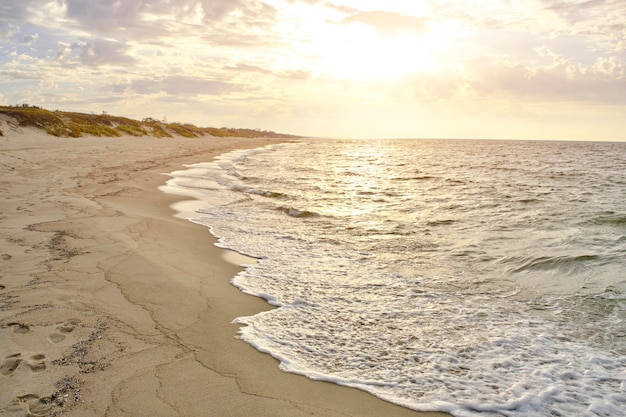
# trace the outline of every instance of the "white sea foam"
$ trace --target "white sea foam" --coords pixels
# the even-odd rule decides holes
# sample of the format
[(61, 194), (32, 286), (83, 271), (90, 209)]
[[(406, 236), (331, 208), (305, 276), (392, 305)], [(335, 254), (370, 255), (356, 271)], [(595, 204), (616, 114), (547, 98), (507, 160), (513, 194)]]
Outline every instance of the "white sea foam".
[(621, 204), (626, 198), (622, 177), (626, 163), (626, 147), (621, 145), (451, 141), (322, 141), (282, 145), (224, 155), (217, 162), (192, 166), (192, 171), (175, 173), (171, 185), (201, 191), (205, 203), (192, 220), (207, 226), (219, 239), (219, 245), (259, 259), (232, 280), (244, 292), (264, 298), (280, 308), (239, 319), (241, 339), (279, 359), (283, 370), (362, 389), (411, 409), (448, 411), (456, 416), (624, 416), (626, 408), (626, 264), (626, 215)]

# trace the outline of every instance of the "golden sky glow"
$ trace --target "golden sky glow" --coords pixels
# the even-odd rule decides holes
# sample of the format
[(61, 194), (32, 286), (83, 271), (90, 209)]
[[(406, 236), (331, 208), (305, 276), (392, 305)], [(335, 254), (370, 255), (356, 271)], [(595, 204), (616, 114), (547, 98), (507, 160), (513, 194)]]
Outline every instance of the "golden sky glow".
[(137, 118), (153, 117), (202, 125), (258, 128), (314, 136), (351, 137), (439, 137), (626, 140), (626, 3), (621, 0), (339, 0), (333, 1), (301, 0), (0, 0), (0, 101), (4, 104), (30, 103), (53, 109), (106, 112)]

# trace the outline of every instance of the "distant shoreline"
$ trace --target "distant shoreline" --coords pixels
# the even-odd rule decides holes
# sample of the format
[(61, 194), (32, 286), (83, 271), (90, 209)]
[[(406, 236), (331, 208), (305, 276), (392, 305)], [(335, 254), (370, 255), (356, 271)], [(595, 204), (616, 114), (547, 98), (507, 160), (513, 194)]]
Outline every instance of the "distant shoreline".
[[(119, 137), (125, 135), (136, 137), (148, 136), (157, 137), (169, 137), (180, 136), (190, 138), (209, 136), (216, 137), (261, 138), (274, 138), (289, 139), (300, 138), (297, 136), (256, 129), (200, 127), (187, 123), (171, 123), (148, 117), (140, 121), (128, 118), (106, 114), (92, 114), (54, 110), (50, 111), (36, 106), (24, 105), (20, 106), (0, 106), (0, 116), (4, 116), (6, 121), (21, 127), (34, 127), (43, 130), (50, 135), (60, 137), (82, 137), (87, 136), (110, 137)], [(0, 128), (0, 136), (3, 132)]]

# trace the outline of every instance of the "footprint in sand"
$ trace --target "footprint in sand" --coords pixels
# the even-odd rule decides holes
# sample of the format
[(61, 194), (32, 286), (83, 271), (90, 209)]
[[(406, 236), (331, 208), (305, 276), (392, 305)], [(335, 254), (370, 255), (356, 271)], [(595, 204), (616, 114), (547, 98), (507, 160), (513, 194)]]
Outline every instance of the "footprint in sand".
[(28, 359), (24, 360), (21, 353), (17, 353), (6, 357), (0, 365), (0, 373), (3, 375), (11, 375), (18, 367), (22, 362), (25, 362), (32, 372), (40, 372), (46, 370), (45, 355), (43, 354), (36, 354), (29, 357)]
[(27, 333), (30, 331), (30, 327), (27, 325), (22, 323), (14, 322), (12, 323), (8, 323), (7, 326), (9, 327), (13, 327), (13, 331), (16, 333)]
[(73, 332), (77, 325), (82, 322), (78, 319), (70, 319), (55, 329), (56, 331), (49, 335), (49, 340), (54, 343), (59, 343), (66, 338), (66, 334)]
[(65, 335), (58, 333), (54, 332), (49, 335), (49, 340), (53, 343), (58, 343), (62, 342), (65, 338)]
[(26, 362), (28, 366), (31, 370), (33, 372), (40, 372), (46, 370), (45, 355), (43, 354), (37, 354), (32, 356)]
[(21, 358), (21, 352), (13, 355), (7, 356), (0, 364), (0, 373), (3, 375), (8, 375), (12, 374), (19, 365), (22, 360)]
[(50, 399), (46, 397), (42, 398), (36, 395), (32, 394), (28, 394), (23, 396), (17, 397), (16, 402), (25, 404), (27, 409), (27, 415), (35, 417), (44, 416), (48, 414), (52, 409), (52, 405)]

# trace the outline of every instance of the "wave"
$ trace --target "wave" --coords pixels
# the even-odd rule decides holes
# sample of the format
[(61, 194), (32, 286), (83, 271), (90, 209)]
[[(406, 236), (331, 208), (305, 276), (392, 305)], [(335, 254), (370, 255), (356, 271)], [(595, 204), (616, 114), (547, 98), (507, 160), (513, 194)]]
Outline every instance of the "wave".
[(535, 198), (521, 198), (523, 199), (518, 199), (517, 202), (522, 204), (526, 204), (539, 203), (543, 202), (543, 200)]
[(422, 176), (404, 177), (399, 177), (391, 178), (392, 181), (422, 181), (435, 179), (439, 178), (435, 176), (423, 175)]
[(449, 219), (443, 219), (441, 220), (432, 220), (427, 222), (426, 225), (429, 226), (436, 226), (449, 225), (457, 222), (455, 221), (457, 220)]
[(626, 226), (626, 214), (617, 213), (613, 212), (605, 212), (600, 215), (596, 218), (592, 220), (593, 224), (599, 225), (616, 226)]
[(304, 210), (299, 210), (292, 207), (278, 207), (277, 210), (282, 212), (292, 217), (298, 218), (319, 217), (320, 215), (321, 214), (315, 212)]
[(527, 271), (534, 271), (559, 270), (576, 268), (590, 262), (594, 262), (600, 260), (601, 257), (597, 255), (580, 255), (578, 256), (556, 256), (552, 257), (546, 256), (521, 260), (517, 259), (517, 261), (523, 263), (518, 267), (512, 269), (513, 274)]
[(279, 199), (286, 199), (290, 197), (288, 194), (284, 193), (258, 189), (246, 186), (239, 184), (235, 184), (230, 187), (231, 191), (241, 192), (247, 194), (252, 194), (270, 198)]

